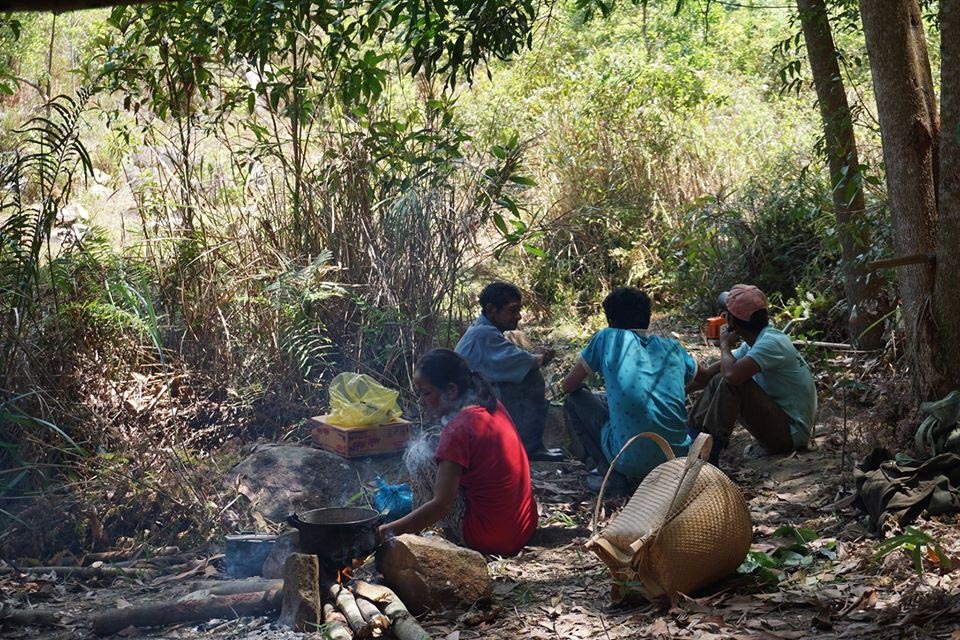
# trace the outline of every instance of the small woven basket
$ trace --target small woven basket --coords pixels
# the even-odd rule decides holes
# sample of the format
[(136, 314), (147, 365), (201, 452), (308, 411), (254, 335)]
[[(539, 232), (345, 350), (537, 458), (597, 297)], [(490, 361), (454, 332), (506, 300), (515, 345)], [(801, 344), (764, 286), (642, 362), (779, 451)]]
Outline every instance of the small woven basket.
[(690, 594), (717, 581), (734, 571), (744, 559), (752, 541), (752, 523), (746, 503), (735, 484), (721, 471), (707, 462), (712, 444), (709, 434), (699, 434), (686, 458), (676, 458), (669, 444), (656, 433), (643, 433), (633, 437), (623, 447), (617, 457), (640, 436), (656, 442), (668, 459), (646, 477), (623, 509), (602, 532), (596, 533), (608, 472), (598, 498), (594, 519), (594, 535), (585, 545), (603, 560), (614, 576), (611, 599), (616, 603), (637, 594), (649, 600), (674, 600), (678, 593)]

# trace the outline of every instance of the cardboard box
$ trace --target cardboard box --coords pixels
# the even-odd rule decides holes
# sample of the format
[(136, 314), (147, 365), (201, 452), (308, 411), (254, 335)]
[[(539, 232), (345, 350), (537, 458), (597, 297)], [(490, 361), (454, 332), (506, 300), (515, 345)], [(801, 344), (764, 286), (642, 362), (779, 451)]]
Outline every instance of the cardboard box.
[(364, 427), (345, 427), (327, 423), (328, 414), (310, 418), (312, 437), (315, 446), (347, 458), (353, 458), (392, 453), (402, 451), (410, 437), (410, 423), (402, 418), (393, 423)]

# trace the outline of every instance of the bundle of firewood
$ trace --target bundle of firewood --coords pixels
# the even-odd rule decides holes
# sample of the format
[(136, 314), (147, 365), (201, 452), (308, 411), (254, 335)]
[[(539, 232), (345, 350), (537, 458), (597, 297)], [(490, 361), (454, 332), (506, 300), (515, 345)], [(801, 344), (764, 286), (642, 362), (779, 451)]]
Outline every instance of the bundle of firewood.
[(362, 640), (391, 634), (399, 640), (429, 640), (429, 636), (417, 622), (394, 592), (385, 586), (368, 583), (361, 580), (354, 580), (344, 584), (332, 583), (325, 590), (326, 601), (323, 607), (323, 635), (330, 640)]

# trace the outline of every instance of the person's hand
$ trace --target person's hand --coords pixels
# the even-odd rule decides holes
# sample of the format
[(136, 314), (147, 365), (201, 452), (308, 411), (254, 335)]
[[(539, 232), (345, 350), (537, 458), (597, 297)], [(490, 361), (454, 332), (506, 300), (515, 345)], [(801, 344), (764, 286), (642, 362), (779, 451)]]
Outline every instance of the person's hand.
[(395, 536), (391, 529), (389, 524), (383, 524), (378, 527), (377, 534), (377, 542), (381, 543)]
[(736, 345), (739, 340), (737, 332), (729, 330), (722, 331), (719, 340), (720, 348), (731, 350)]
[(536, 355), (540, 356), (540, 366), (544, 366), (550, 363), (556, 356), (556, 352), (553, 348), (540, 347), (535, 350)]

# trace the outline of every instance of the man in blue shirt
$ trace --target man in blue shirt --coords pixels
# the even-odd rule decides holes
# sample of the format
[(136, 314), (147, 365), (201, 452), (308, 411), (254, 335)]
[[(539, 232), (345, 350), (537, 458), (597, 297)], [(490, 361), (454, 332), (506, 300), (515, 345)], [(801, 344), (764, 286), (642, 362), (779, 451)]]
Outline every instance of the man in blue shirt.
[(481, 374), (488, 379), (513, 420), (530, 460), (557, 462), (564, 460), (562, 451), (544, 448), (543, 438), (548, 406), (545, 396), (546, 386), (540, 370), (556, 356), (552, 349), (535, 349), (530, 353), (506, 339), (503, 332), (516, 330), (521, 317), (522, 297), (518, 288), (506, 282), (494, 282), (485, 287), (480, 296), (481, 315), (468, 329), (456, 346), (456, 352), (464, 357), (473, 372)]
[[(716, 464), (720, 452), (726, 445), (738, 419), (768, 453), (785, 453), (806, 447), (810, 439), (817, 407), (816, 389), (809, 367), (787, 336), (769, 324), (766, 295), (753, 285), (737, 284), (719, 298), (726, 310), (727, 330), (719, 337), (720, 361), (702, 370), (687, 391), (706, 388), (689, 413), (692, 428), (712, 434), (715, 440), (710, 460)], [(743, 341), (737, 349), (733, 348), (739, 338)]]
[[(678, 456), (686, 455), (690, 441), (688, 436), (685, 386), (694, 380), (698, 364), (676, 340), (655, 335), (647, 331), (650, 319), (650, 301), (645, 292), (633, 287), (614, 289), (602, 302), (609, 327), (595, 334), (561, 384), (563, 391), (568, 394), (565, 406), (572, 430), (599, 473), (588, 477), (587, 486), (596, 491), (612, 460), (631, 437), (642, 432), (654, 432), (665, 439)], [(660, 448), (649, 439), (638, 439), (618, 458), (607, 488), (615, 492), (629, 491), (654, 468), (666, 460)], [(603, 376), (607, 400), (582, 386), (584, 379), (593, 372)]]

